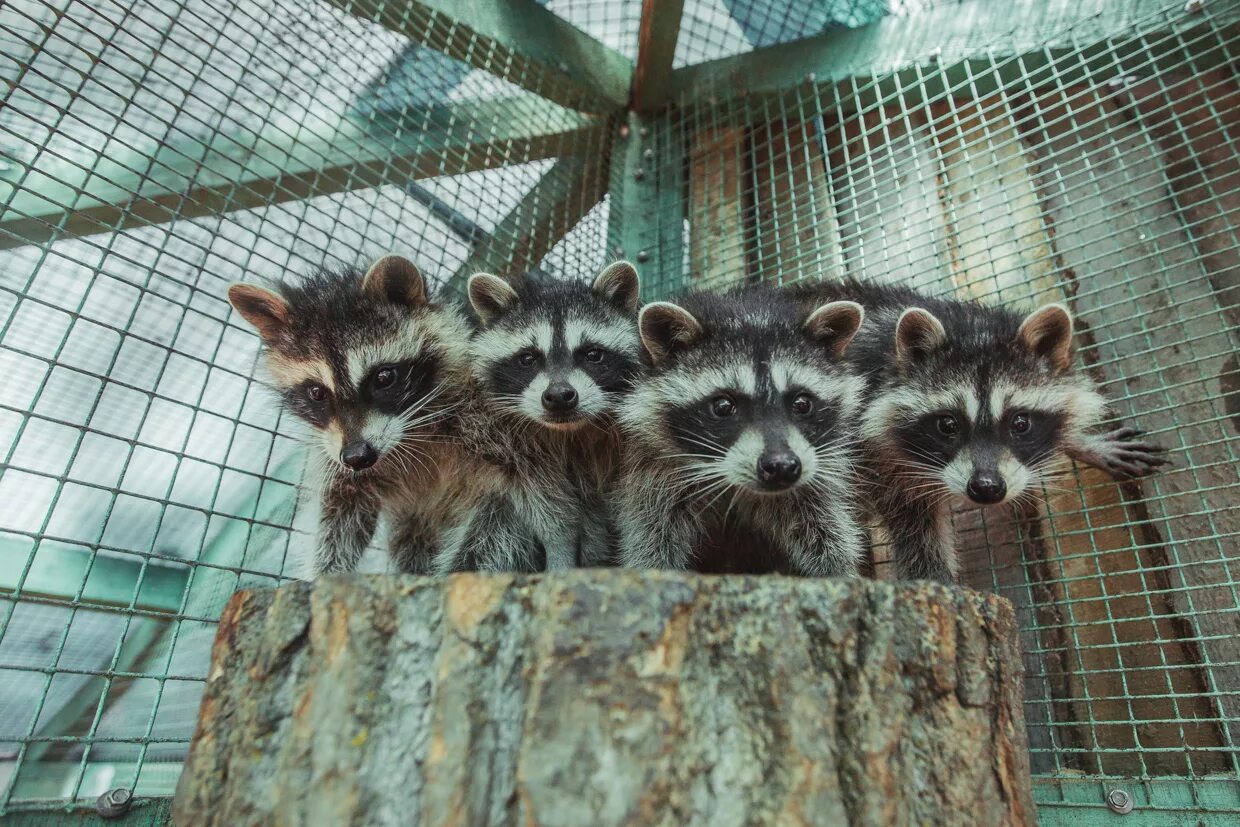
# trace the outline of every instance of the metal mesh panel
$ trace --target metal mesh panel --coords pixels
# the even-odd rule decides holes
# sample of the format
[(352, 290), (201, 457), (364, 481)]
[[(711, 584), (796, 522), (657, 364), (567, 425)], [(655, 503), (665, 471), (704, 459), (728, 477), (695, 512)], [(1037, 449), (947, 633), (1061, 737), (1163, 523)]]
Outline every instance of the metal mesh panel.
[(504, 14), (462, 18), (447, 0), (280, 0), (100, 2), (18, 0), (0, 9), (0, 460), (0, 811), (64, 807), (120, 786), (147, 797), (171, 794), (197, 711), (217, 615), (236, 588), (273, 586), (294, 575), (292, 548), (307, 541), (297, 497), (302, 436), (254, 374), (257, 340), (223, 300), (226, 284), (404, 252), (447, 292), (476, 270), (589, 276), (617, 254), (638, 260), (649, 300), (686, 287), (853, 276), (1016, 305), (1066, 299), (1080, 320), (1082, 365), (1104, 385), (1121, 420), (1137, 422), (1172, 449), (1174, 468), (1143, 483), (1119, 485), (1082, 467), (1019, 513), (959, 511), (966, 581), (1015, 602), (1026, 656), (1026, 702), (1037, 796), (1046, 824), (1104, 810), (1106, 791), (1121, 786), (1158, 825), (1176, 813), (1240, 814), (1240, 596), (1237, 589), (1240, 270), (1237, 51), (1240, 3), (1137, 0), (1131, 3), (944, 0), (797, 2), (686, 0), (674, 46), (665, 38), (670, 106), (626, 113), (630, 74), (659, 28), (639, 29), (642, 2), (508, 0)]
[(924, 9), (886, 24), (865, 51), (822, 52), (768, 50), (764, 62), (817, 54), (820, 62), (759, 70), (747, 81), (737, 60), (708, 65), (681, 86), (670, 144), (683, 152), (654, 162), (662, 185), (684, 189), (686, 265), (667, 271), (661, 289), (849, 276), (1021, 306), (1066, 299), (1080, 319), (1083, 368), (1100, 380), (1122, 421), (1136, 422), (1173, 450), (1174, 468), (1139, 484), (1115, 484), (1096, 470), (1079, 467), (1020, 512), (962, 510), (956, 516), (967, 584), (1003, 594), (1016, 604), (1026, 656), (1026, 703), (1036, 790), (1044, 815), (1106, 808), (1106, 792), (1121, 787), (1147, 812), (1200, 811), (1240, 813), (1236, 768), (1240, 721), (1240, 592), (1237, 350), (1240, 177), (1240, 91), (1233, 76), (1238, 40), (1235, 4), (1148, 4), (1125, 18), (1032, 26), (1021, 10), (977, 3)]

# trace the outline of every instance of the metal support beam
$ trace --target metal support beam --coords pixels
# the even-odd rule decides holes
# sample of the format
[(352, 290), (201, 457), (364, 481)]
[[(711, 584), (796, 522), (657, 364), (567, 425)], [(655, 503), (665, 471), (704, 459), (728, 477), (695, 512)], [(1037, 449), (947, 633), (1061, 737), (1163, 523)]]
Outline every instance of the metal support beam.
[(374, 21), (389, 29), (485, 71), (494, 72), (497, 67), (503, 67), (503, 78), (547, 99), (584, 111), (604, 112), (627, 103), (632, 67), (631, 62), (533, 0), (407, 0), (398, 4), (383, 0), (329, 0), (332, 4), (360, 18)]
[(685, 152), (680, 131), (674, 127), (668, 116), (653, 118), (630, 112), (626, 123), (620, 126), (611, 162), (610, 204), (608, 238), (611, 257), (635, 261), (642, 279), (643, 295), (646, 299), (667, 297), (683, 287), (685, 193), (684, 178)]
[[(90, 552), (44, 540), (34, 552), (23, 543), (10, 540), (0, 544), (0, 596), (10, 597), (21, 586), (21, 597), (38, 597), (70, 604), (76, 600), (84, 607), (136, 609), (172, 614), (179, 612), (189, 574), (188, 566), (161, 565), (148, 560), (140, 592), (136, 589), (143, 562), (140, 558), (98, 553), (91, 559)], [(29, 570), (21, 577), (29, 561)]]
[(666, 107), (671, 81), (673, 62), (685, 0), (644, 0), (639, 30), (639, 43), (637, 63), (633, 73), (631, 107), (640, 112), (650, 112)]
[(284, 131), (220, 136), (211, 142), (187, 141), (100, 159), (94, 163), (62, 160), (37, 169), (12, 173), (0, 182), (0, 249), (205, 216), (422, 178), (456, 174), (555, 156), (594, 134), (605, 135), (606, 120), (573, 112), (545, 101), (525, 96), (513, 99), (431, 106), (393, 118), (320, 120), (317, 126), (312, 118), (294, 136)]
[(606, 189), (606, 152), (600, 152), (600, 158), (562, 157), (550, 168), (524, 197), (497, 225), (493, 233), (476, 245), (474, 251), (449, 279), (448, 289), (463, 293), (468, 277), (477, 272), (490, 272), (505, 275), (520, 275), (536, 267), (551, 249), (601, 200)]
[(1061, 87), (1082, 82), (1099, 83), (1117, 75), (1149, 74), (1172, 66), (1196, 72), (1229, 64), (1230, 58), (1222, 43), (1240, 27), (1240, 3), (1205, 4), (1204, 12), (1189, 12), (1183, 3), (1168, 4), (1167, 0), (1132, 0), (1123, 4), (1099, 0), (1019, 0), (998, 4), (985, 0), (967, 0), (963, 4), (939, 5), (907, 17), (887, 17), (867, 27), (834, 30), (821, 35), (679, 69), (673, 73), (671, 96), (683, 106), (716, 106), (736, 100), (752, 110), (755, 99), (782, 98), (806, 82), (836, 86), (844, 106), (862, 108), (899, 99), (911, 104), (947, 94), (979, 97), (1013, 84), (1037, 85), (1049, 82)]

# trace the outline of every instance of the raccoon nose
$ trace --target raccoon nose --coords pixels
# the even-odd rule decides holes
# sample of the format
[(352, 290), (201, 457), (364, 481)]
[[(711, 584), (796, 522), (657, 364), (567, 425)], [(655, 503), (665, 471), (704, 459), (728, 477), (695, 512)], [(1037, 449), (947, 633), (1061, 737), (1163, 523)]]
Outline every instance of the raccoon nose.
[(357, 440), (344, 446), (341, 452), (341, 461), (352, 470), (358, 471), (366, 469), (374, 465), (379, 459), (378, 453), (370, 443), (364, 440)]
[(993, 504), (1002, 501), (1006, 493), (1006, 486), (1004, 480), (998, 473), (991, 471), (978, 471), (973, 474), (967, 485), (966, 492), (970, 499), (979, 504)]
[(578, 395), (575, 389), (567, 383), (557, 382), (549, 385), (542, 395), (542, 405), (548, 412), (561, 413), (573, 410), (577, 406)]
[(801, 474), (801, 463), (796, 455), (788, 451), (764, 454), (758, 460), (758, 475), (761, 482), (773, 486), (787, 486), (797, 481)]

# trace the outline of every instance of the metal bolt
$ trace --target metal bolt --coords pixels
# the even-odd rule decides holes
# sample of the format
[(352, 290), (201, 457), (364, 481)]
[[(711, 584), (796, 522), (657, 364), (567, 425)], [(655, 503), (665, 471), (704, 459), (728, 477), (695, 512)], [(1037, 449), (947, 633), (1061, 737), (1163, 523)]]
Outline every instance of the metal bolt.
[(624, 250), (622, 246), (617, 245), (613, 250), (616, 257), (621, 258), (624, 256)]
[(930, 61), (933, 63), (940, 63), (942, 56), (942, 48), (936, 46), (929, 56)]
[(812, 85), (816, 83), (816, 74), (811, 72), (806, 74), (804, 78), (805, 83)]
[(644, 180), (645, 176), (645, 170), (639, 168), (634, 171), (634, 179), (638, 181)]
[(639, 131), (640, 137), (645, 138), (649, 136), (650, 132), (649, 127), (641, 127)]
[(621, 125), (619, 132), (621, 139), (626, 139), (629, 137), (630, 131), (629, 127), (626, 125)]
[(562, 72), (566, 73), (569, 72), (569, 67), (568, 63), (564, 61), (560, 61), (558, 64), (558, 69)]
[(1188, 14), (1197, 14), (1202, 12), (1204, 8), (1204, 0), (1188, 0), (1184, 8), (1184, 12)]
[(647, 161), (653, 160), (654, 156), (654, 150), (649, 148), (648, 148), (643, 151), (643, 159)]
[(123, 788), (117, 788), (106, 792), (97, 798), (95, 808), (98, 815), (105, 819), (115, 819), (124, 816), (130, 809), (133, 799), (131, 791)]
[(649, 258), (649, 253), (645, 250), (640, 250), (637, 255), (637, 259), (639, 263), (645, 263)]
[(1125, 814), (1130, 813), (1133, 809), (1133, 804), (1132, 797), (1125, 790), (1119, 789), (1114, 789), (1109, 791), (1106, 797), (1107, 804), (1111, 810), (1119, 814)]

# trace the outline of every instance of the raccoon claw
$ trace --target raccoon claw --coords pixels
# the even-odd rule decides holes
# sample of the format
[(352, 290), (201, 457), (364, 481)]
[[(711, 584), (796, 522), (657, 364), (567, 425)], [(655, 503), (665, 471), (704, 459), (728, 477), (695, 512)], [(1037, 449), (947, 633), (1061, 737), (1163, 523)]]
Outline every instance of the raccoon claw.
[(1147, 476), (1156, 472), (1159, 468), (1171, 464), (1166, 455), (1166, 448), (1144, 440), (1136, 440), (1143, 434), (1140, 430), (1129, 426), (1125, 426), (1104, 434), (1092, 436), (1089, 440), (1089, 444), (1081, 449), (1070, 452), (1075, 459), (1105, 471), (1117, 480), (1128, 480)]

